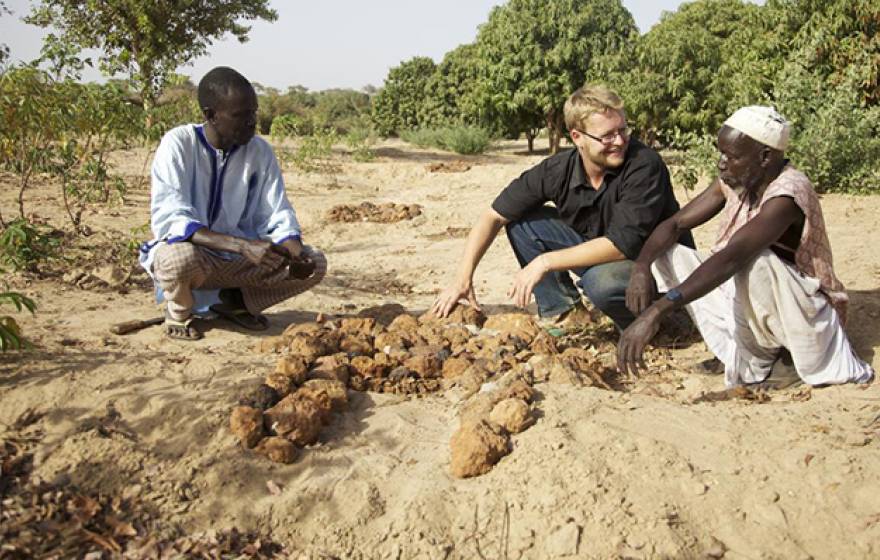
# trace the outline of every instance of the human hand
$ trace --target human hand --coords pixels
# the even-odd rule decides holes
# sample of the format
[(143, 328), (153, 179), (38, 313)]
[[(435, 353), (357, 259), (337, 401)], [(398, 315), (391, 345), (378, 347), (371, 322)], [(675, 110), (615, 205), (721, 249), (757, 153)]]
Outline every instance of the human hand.
[(243, 245), (241, 253), (243, 257), (258, 267), (273, 269), (284, 265), (288, 258), (287, 252), (281, 248), (268, 241), (256, 239), (257, 240), (246, 240)]
[(311, 257), (305, 254), (301, 254), (290, 259), (289, 272), (291, 277), (299, 279), (305, 279), (311, 277), (316, 268), (316, 263)]
[(546, 264), (546, 255), (540, 255), (519, 271), (515, 276), (512, 285), (507, 294), (509, 298), (513, 299), (515, 305), (521, 307), (525, 307), (529, 304), (534, 288), (543, 278), (549, 270)]
[(452, 286), (445, 289), (437, 296), (429, 312), (440, 318), (447, 317), (459, 302), (461, 299), (466, 299), (471, 306), (480, 312), (481, 308), (477, 301), (472, 284), (468, 284), (465, 288), (458, 286)]
[(637, 317), (635, 321), (624, 330), (618, 343), (617, 359), (619, 373), (637, 375), (640, 368), (645, 369), (643, 354), (645, 347), (659, 330), (660, 315), (653, 313), (649, 310)]
[(651, 305), (656, 296), (655, 284), (649, 267), (644, 265), (636, 264), (632, 267), (631, 274), (626, 292), (625, 302), (627, 307), (633, 315), (638, 316)]

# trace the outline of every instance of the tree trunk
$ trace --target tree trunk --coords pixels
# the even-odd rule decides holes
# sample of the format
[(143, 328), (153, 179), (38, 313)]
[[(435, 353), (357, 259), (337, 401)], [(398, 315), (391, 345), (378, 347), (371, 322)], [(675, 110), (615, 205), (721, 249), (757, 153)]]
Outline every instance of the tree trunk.
[(531, 154), (534, 152), (534, 142), (535, 136), (532, 130), (529, 127), (525, 132), (526, 137), (528, 145), (528, 153)]
[(564, 124), (561, 117), (561, 113), (556, 108), (546, 114), (546, 121), (548, 130), (549, 144), (551, 156), (558, 153), (564, 132), (563, 128)]

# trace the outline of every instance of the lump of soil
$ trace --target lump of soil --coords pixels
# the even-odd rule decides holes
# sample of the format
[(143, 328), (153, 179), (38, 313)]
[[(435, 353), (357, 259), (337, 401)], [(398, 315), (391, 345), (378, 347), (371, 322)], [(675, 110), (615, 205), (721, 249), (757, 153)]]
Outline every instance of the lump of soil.
[(473, 423), (463, 424), (453, 435), (450, 442), (451, 456), (451, 474), (458, 478), (464, 478), (476, 476), (486, 473), (504, 456), (510, 451), (509, 440), (506, 434), (500, 428), (484, 421)]
[(264, 456), (274, 462), (287, 464), (291, 463), (295, 460), (297, 448), (293, 443), (286, 439), (281, 437), (267, 437), (260, 442), (253, 451)]
[(514, 398), (509, 398), (499, 401), (492, 410), (489, 416), (489, 420), (505, 429), (509, 433), (513, 434), (521, 432), (531, 425), (534, 421), (531, 410), (528, 404), (522, 400)]
[(264, 412), (264, 423), (271, 433), (283, 437), (300, 445), (307, 445), (315, 442), (326, 415), (327, 411), (323, 410), (315, 400), (297, 392), (289, 395), (283, 399), (275, 406)]
[(399, 333), (404, 336), (408, 333), (414, 333), (418, 331), (419, 327), (419, 320), (411, 315), (406, 314), (397, 316), (388, 326), (387, 331), (393, 333)]
[(456, 161), (444, 162), (440, 162), (428, 164), (425, 167), (426, 171), (431, 172), (455, 173), (465, 172), (472, 168), (470, 164), (461, 160), (454, 160)]
[(539, 326), (530, 314), (519, 313), (506, 313), (490, 316), (482, 326), (483, 328), (496, 331), (503, 335), (520, 337), (527, 345), (531, 343), (541, 330)]
[(262, 384), (240, 400), (238, 404), (262, 410), (266, 410), (272, 407), (281, 400), (281, 397), (275, 389), (264, 384)]
[(325, 340), (321, 337), (308, 335), (300, 333), (291, 339), (288, 347), (291, 355), (300, 357), (308, 363), (314, 362), (318, 357), (336, 352), (338, 350), (327, 344)]
[(417, 204), (408, 205), (389, 203), (377, 205), (370, 202), (364, 202), (358, 205), (336, 205), (327, 214), (328, 221), (335, 222), (355, 222), (366, 221), (382, 223), (391, 223), (412, 219), (422, 214), (422, 207)]
[(373, 352), (373, 346), (372, 337), (368, 337), (367, 335), (356, 335), (344, 334), (341, 339), (339, 345), (339, 350), (352, 356), (363, 355), (371, 355)]
[(556, 338), (552, 336), (545, 331), (540, 331), (535, 337), (529, 346), (530, 350), (536, 354), (547, 354), (551, 355), (558, 354), (559, 352), (556, 342)]
[(384, 332), (375, 336), (373, 346), (377, 352), (382, 352), (389, 351), (393, 349), (398, 350), (406, 350), (408, 340), (396, 332)]
[(323, 356), (317, 359), (314, 366), (307, 374), (307, 379), (325, 379), (338, 381), (347, 384), (350, 376), (348, 358), (343, 354), (339, 353), (328, 356)]
[(378, 364), (373, 358), (366, 356), (357, 356), (351, 359), (351, 368), (355, 374), (365, 378), (378, 378), (385, 377), (388, 370), (389, 369), (387, 364)]
[(499, 398), (503, 400), (508, 399), (517, 399), (529, 403), (533, 401), (535, 397), (535, 389), (525, 381), (521, 379), (517, 379), (499, 392)]
[(316, 322), (310, 322), (304, 323), (291, 324), (283, 331), (282, 336), (291, 339), (300, 334), (311, 336), (317, 336), (323, 329), (322, 325)]
[(297, 385), (292, 378), (282, 374), (272, 373), (265, 378), (265, 385), (266, 385), (276, 390), (280, 398), (283, 398), (293, 391)]
[(377, 331), (377, 324), (376, 319), (369, 317), (361, 317), (359, 318), (345, 318), (340, 321), (340, 331), (344, 334), (356, 336), (373, 336)]
[(442, 370), (443, 364), (441, 358), (435, 353), (425, 353), (423, 354), (414, 355), (403, 362), (403, 366), (423, 379), (427, 379), (439, 377)]
[(454, 379), (460, 377), (467, 369), (470, 365), (471, 361), (464, 357), (450, 357), (443, 362), (442, 371), (442, 375), (444, 379)]
[(299, 385), (306, 379), (309, 367), (309, 363), (301, 356), (286, 355), (281, 357), (276, 364), (275, 373), (290, 378), (294, 384)]
[(288, 346), (289, 340), (283, 336), (274, 336), (262, 338), (254, 345), (254, 351), (258, 353), (278, 353)]
[(308, 394), (313, 394), (323, 392), (327, 394), (330, 400), (331, 410), (335, 412), (342, 412), (347, 408), (348, 398), (346, 387), (343, 383), (336, 381), (318, 379), (306, 381), (299, 391)]
[(238, 406), (233, 409), (230, 420), (230, 429), (239, 439), (243, 446), (250, 449), (257, 445), (264, 436), (263, 416), (263, 412), (259, 409), (247, 406)]

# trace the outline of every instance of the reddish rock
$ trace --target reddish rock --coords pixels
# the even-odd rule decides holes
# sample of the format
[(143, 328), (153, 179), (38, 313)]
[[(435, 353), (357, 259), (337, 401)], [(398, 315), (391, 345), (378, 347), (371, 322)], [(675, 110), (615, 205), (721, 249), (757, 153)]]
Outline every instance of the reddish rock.
[(272, 462), (288, 464), (292, 463), (296, 459), (297, 447), (290, 441), (281, 437), (266, 437), (256, 447), (254, 451), (259, 454), (266, 457)]
[(278, 393), (280, 398), (287, 396), (290, 393), (296, 388), (296, 384), (292, 378), (283, 374), (271, 373), (265, 379), (265, 385), (273, 388)]
[(509, 440), (507, 436), (498, 426), (494, 426), (484, 420), (476, 423), (463, 424), (453, 435), (450, 442), (451, 458), (450, 470), (452, 475), (458, 478), (464, 478), (478, 476), (487, 472), (504, 456), (509, 452)]
[(307, 379), (323, 379), (339, 381), (344, 384), (348, 383), (350, 374), (348, 361), (344, 354), (335, 354), (330, 356), (323, 356), (316, 361), (314, 367), (307, 373)]
[(287, 338), (283, 336), (275, 336), (273, 337), (268, 337), (262, 338), (254, 345), (254, 351), (258, 353), (278, 353), (288, 346), (289, 342)]
[(237, 436), (244, 447), (249, 448), (253, 448), (264, 437), (263, 412), (259, 409), (246, 406), (238, 406), (233, 409), (230, 420), (230, 430)]
[(264, 423), (271, 433), (290, 440), (300, 445), (307, 445), (315, 442), (325, 418), (326, 412), (313, 399), (305, 397), (297, 392), (289, 395), (283, 399), (276, 405), (264, 413)]
[(444, 379), (454, 379), (460, 377), (467, 369), (471, 365), (471, 361), (466, 358), (458, 357), (450, 357), (443, 362), (442, 371), (442, 375)]
[(419, 327), (419, 321), (411, 315), (406, 314), (397, 316), (387, 327), (388, 332), (405, 333), (415, 333)]
[(353, 355), (371, 355), (373, 352), (373, 344), (372, 337), (360, 334), (356, 335), (344, 334), (340, 340), (338, 347), (340, 351)]
[(497, 403), (489, 415), (489, 420), (505, 429), (509, 433), (513, 434), (521, 432), (531, 425), (534, 421), (530, 407), (525, 401), (514, 398), (507, 398)]
[(519, 337), (528, 344), (535, 338), (538, 334), (542, 330), (534, 319), (529, 315), (521, 313), (506, 313), (490, 316), (483, 325), (483, 328), (497, 331), (502, 334)]
[(499, 390), (497, 399), (501, 400), (508, 399), (518, 399), (528, 403), (533, 402), (535, 395), (535, 389), (522, 379), (519, 379), (512, 382), (510, 385)]
[(374, 349), (378, 352), (384, 352), (387, 350), (396, 349), (405, 350), (408, 346), (408, 339), (396, 332), (382, 332), (375, 336), (373, 344)]
[(331, 408), (333, 412), (342, 412), (347, 408), (348, 402), (348, 398), (346, 386), (342, 382), (319, 379), (306, 381), (298, 392), (307, 392), (312, 394), (322, 392), (326, 393), (330, 400)]
[(440, 376), (442, 369), (442, 362), (436, 354), (424, 354), (420, 355), (415, 355), (403, 361), (403, 366), (424, 379), (435, 378)]
[(314, 337), (324, 330), (322, 325), (316, 322), (291, 324), (284, 330), (282, 336), (291, 339), (300, 334)]
[(359, 318), (350, 318), (342, 319), (340, 323), (340, 331), (344, 334), (358, 336), (373, 336), (377, 331), (377, 323), (375, 319), (370, 317), (363, 317)]
[(299, 334), (291, 339), (288, 348), (291, 356), (300, 357), (309, 363), (313, 362), (319, 357), (337, 351), (331, 346), (327, 345), (323, 339), (318, 337), (303, 334)]
[(309, 363), (301, 356), (288, 355), (280, 357), (276, 365), (275, 373), (289, 377), (295, 385), (299, 385), (305, 380), (309, 367)]
[(357, 356), (351, 359), (351, 369), (358, 375), (365, 378), (380, 378), (385, 377), (389, 369), (388, 364), (378, 364), (373, 358), (366, 356)]
[(556, 338), (550, 335), (545, 331), (541, 331), (532, 341), (530, 345), (530, 350), (536, 354), (545, 354), (554, 355), (559, 353), (559, 352), (556, 342)]
[(264, 384), (261, 384), (253, 390), (249, 392), (246, 396), (240, 399), (239, 404), (261, 410), (265, 410), (273, 406), (280, 401), (281, 397), (275, 389)]

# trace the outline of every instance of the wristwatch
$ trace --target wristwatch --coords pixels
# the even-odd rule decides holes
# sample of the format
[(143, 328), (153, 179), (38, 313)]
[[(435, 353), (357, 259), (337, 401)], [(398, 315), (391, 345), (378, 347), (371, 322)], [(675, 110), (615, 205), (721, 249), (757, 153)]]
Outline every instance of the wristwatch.
[(683, 300), (683, 294), (676, 288), (672, 288), (666, 292), (664, 297), (671, 302), (675, 304), (680, 304)]

